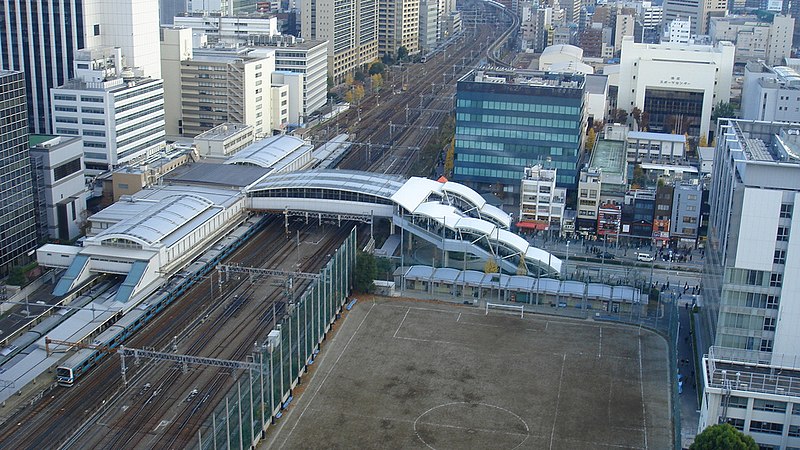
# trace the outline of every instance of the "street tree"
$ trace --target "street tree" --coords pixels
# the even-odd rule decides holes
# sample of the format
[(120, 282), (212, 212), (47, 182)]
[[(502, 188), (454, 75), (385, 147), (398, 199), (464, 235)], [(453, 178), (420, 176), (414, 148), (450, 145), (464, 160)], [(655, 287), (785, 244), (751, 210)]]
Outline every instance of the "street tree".
[(373, 281), (376, 279), (378, 271), (377, 262), (375, 258), (372, 254), (365, 252), (358, 252), (356, 260), (356, 269), (354, 275), (354, 289), (359, 292), (367, 293), (372, 292), (374, 285)]

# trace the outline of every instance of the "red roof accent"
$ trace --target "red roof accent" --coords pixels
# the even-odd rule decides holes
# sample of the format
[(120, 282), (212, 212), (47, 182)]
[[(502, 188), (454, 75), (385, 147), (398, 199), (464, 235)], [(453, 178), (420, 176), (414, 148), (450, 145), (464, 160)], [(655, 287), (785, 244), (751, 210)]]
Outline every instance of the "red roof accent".
[(519, 221), (516, 225), (520, 228), (535, 230), (545, 231), (549, 229), (549, 224), (545, 222), (539, 221)]
[(445, 183), (449, 181), (446, 177), (442, 176), (440, 176), (440, 177), (437, 181), (441, 183)]

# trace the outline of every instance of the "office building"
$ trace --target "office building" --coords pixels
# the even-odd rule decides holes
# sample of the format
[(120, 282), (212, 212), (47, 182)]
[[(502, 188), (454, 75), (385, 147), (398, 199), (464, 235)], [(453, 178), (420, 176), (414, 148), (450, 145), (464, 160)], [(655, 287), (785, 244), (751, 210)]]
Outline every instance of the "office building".
[(158, 46), (158, 0), (116, 0), (112, 2), (97, 0), (24, 1), (2, 0), (0, 4), (0, 17), (4, 18), (0, 23), (0, 69), (24, 72), (26, 78), (29, 127), (32, 133), (43, 134), (51, 132), (50, 88), (59, 86), (74, 77), (73, 64), (75, 53), (80, 49), (102, 46), (120, 47), (129, 67), (139, 67), (146, 76), (160, 77)]
[(633, 15), (627, 14), (617, 14), (615, 21), (614, 35), (613, 39), (614, 51), (617, 52), (621, 50), (622, 39), (627, 36), (634, 37), (634, 31), (635, 19)]
[(664, 0), (663, 7), (663, 19), (665, 26), (679, 17), (690, 18), (690, 36), (703, 35), (708, 33), (711, 18), (725, 16), (727, 9), (727, 0)]
[(800, 269), (800, 218), (796, 213), (800, 189), (800, 126), (794, 124), (723, 119), (719, 122), (710, 198), (711, 206), (703, 284), (703, 313), (707, 322), (701, 329), (710, 331), (714, 344), (703, 359), (704, 398), (701, 404), (700, 429), (725, 421), (753, 437), (761, 448), (800, 448), (800, 390), (800, 330), (797, 326), (800, 315), (800, 279), (796, 275)]
[(473, 71), (461, 78), (457, 84), (454, 180), (471, 186), (479, 192), (494, 192), (514, 203), (518, 202), (520, 185), (524, 168), (547, 162), (547, 167), (558, 169), (556, 182), (558, 187), (574, 189), (577, 181), (578, 163), (583, 156), (583, 132), (586, 122), (584, 99), (584, 76), (579, 74), (529, 71), (500, 70), (496, 71)]
[(800, 122), (800, 74), (794, 69), (784, 66), (771, 67), (759, 62), (750, 62), (745, 66), (744, 81), (742, 87), (741, 118), (751, 120), (789, 122)]
[(601, 173), (600, 169), (588, 167), (580, 172), (578, 184), (578, 198), (576, 222), (576, 231), (583, 236), (587, 235), (594, 234), (596, 229), (600, 204), (600, 194), (602, 186)]
[(763, 61), (770, 66), (781, 65), (786, 57), (791, 56), (792, 42), (792, 35), (795, 19), (789, 16), (775, 15), (769, 21), (760, 19), (756, 16), (733, 16), (721, 17), (712, 19), (709, 34), (713, 42), (729, 41), (735, 44), (734, 62), (739, 65), (751, 61)]
[(419, 52), (420, 0), (378, 0), (378, 56), (389, 55), (396, 56), (400, 47), (405, 47), (409, 55)]
[(358, 68), (375, 60), (378, 56), (378, 0), (358, 0), (341, 4), (332, 0), (309, 0), (301, 3), (301, 37), (307, 40), (328, 41), (328, 73), (335, 83), (341, 83)]
[(37, 242), (35, 199), (29, 153), (27, 114), (25, 90), (25, 77), (21, 72), (0, 71), (0, 93), (4, 100), (0, 106), (0, 115), (4, 121), (4, 126), (0, 128), (0, 273), (6, 274), (13, 265), (24, 262), (29, 252), (36, 248)]
[(191, 30), (184, 28), (166, 28), (161, 31), (163, 35), (163, 52), (165, 99), (166, 135), (172, 137), (194, 137), (219, 125), (230, 122), (252, 125), (257, 138), (272, 135), (272, 85), (271, 76), (275, 69), (275, 51), (247, 48), (192, 48)]
[(130, 69), (121, 67), (120, 48), (96, 48), (77, 52), (75, 57), (76, 77), (57, 88), (51, 89), (52, 127), (57, 134), (67, 136), (79, 136), (83, 138), (84, 158), (87, 175), (97, 175), (120, 165), (142, 160), (162, 150), (165, 146), (164, 86), (161, 79), (136, 77)]
[(230, 15), (220, 12), (201, 11), (180, 16), (174, 18), (174, 27), (180, 27), (191, 28), (195, 38), (200, 35), (205, 35), (209, 46), (213, 46), (219, 43), (238, 45), (244, 44), (249, 45), (275, 37), (280, 36), (277, 15), (262, 13), (255, 13), (241, 16), (237, 15)]
[(86, 210), (87, 191), (84, 171), (83, 154), (84, 150), (81, 138), (43, 135), (30, 136), (30, 152), (33, 169), (39, 232), (38, 242), (46, 242), (52, 238), (66, 243), (82, 235), (82, 226), (87, 217)]
[(172, 25), (176, 16), (186, 13), (189, 7), (188, 4), (189, 0), (159, 0), (159, 16), (161, 25)]
[(708, 137), (713, 107), (720, 102), (730, 101), (734, 51), (734, 45), (723, 40), (715, 46), (676, 44), (636, 44), (631, 37), (625, 37), (623, 41), (619, 70), (617, 107), (631, 112), (635, 106), (649, 113), (649, 131)]

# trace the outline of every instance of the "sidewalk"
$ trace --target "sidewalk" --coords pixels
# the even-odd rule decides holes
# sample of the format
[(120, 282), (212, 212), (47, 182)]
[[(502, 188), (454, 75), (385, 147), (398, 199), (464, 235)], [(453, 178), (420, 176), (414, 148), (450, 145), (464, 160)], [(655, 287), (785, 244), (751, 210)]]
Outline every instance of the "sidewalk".
[(688, 448), (698, 432), (699, 414), (698, 394), (697, 377), (698, 371), (695, 365), (693, 345), (695, 341), (690, 328), (690, 317), (692, 313), (690, 301), (681, 302), (679, 314), (680, 328), (677, 345), (678, 361), (678, 372), (683, 378), (683, 389), (680, 395), (681, 407), (681, 442), (682, 448)]

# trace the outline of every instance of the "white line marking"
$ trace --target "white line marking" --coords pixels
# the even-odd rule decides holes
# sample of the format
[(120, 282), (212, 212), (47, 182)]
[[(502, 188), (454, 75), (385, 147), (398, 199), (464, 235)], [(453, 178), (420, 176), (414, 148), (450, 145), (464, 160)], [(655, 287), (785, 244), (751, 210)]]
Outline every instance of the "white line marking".
[(421, 342), (442, 343), (446, 344), (463, 345), (463, 343), (453, 342), (450, 341), (434, 340), (415, 338), (405, 337), (399, 336), (395, 336), (396, 339), (408, 340), (413, 341)]
[(640, 334), (638, 347), (639, 349), (639, 361), (640, 383), (642, 403), (643, 419), (643, 423), (644, 449), (647, 450), (648, 449), (647, 434), (647, 429), (646, 410), (644, 393), (643, 378), (643, 368), (642, 357), (641, 340), (642, 338)]
[(368, 311), (354, 332), (349, 339), (325, 376), (317, 387), (312, 396), (297, 418), (294, 424), (287, 435), (284, 441), (279, 448), (283, 448), (286, 444), (299, 423), (304, 414), (308, 409), (311, 404), (324, 385), (325, 382), (334, 370), (341, 358), (360, 329), (365, 322), (375, 305), (374, 303)]
[(393, 337), (397, 337), (397, 334), (402, 326), (404, 322), (410, 311), (410, 308), (408, 308), (396, 331)]
[(456, 322), (459, 322), (462, 314), (460, 311), (456, 320)]
[(548, 330), (549, 322), (550, 321), (546, 321), (545, 324), (545, 331), (547, 331)]
[(555, 429), (557, 422), (557, 418), (560, 401), (560, 394), (562, 386), (564, 370), (565, 368), (566, 353), (563, 353), (562, 364), (557, 395), (556, 409), (555, 410), (553, 424), (551, 432), (550, 440), (550, 444), (549, 448), (552, 450), (553, 446)]
[(600, 327), (599, 341), (598, 358), (601, 358), (602, 352), (602, 327)]

